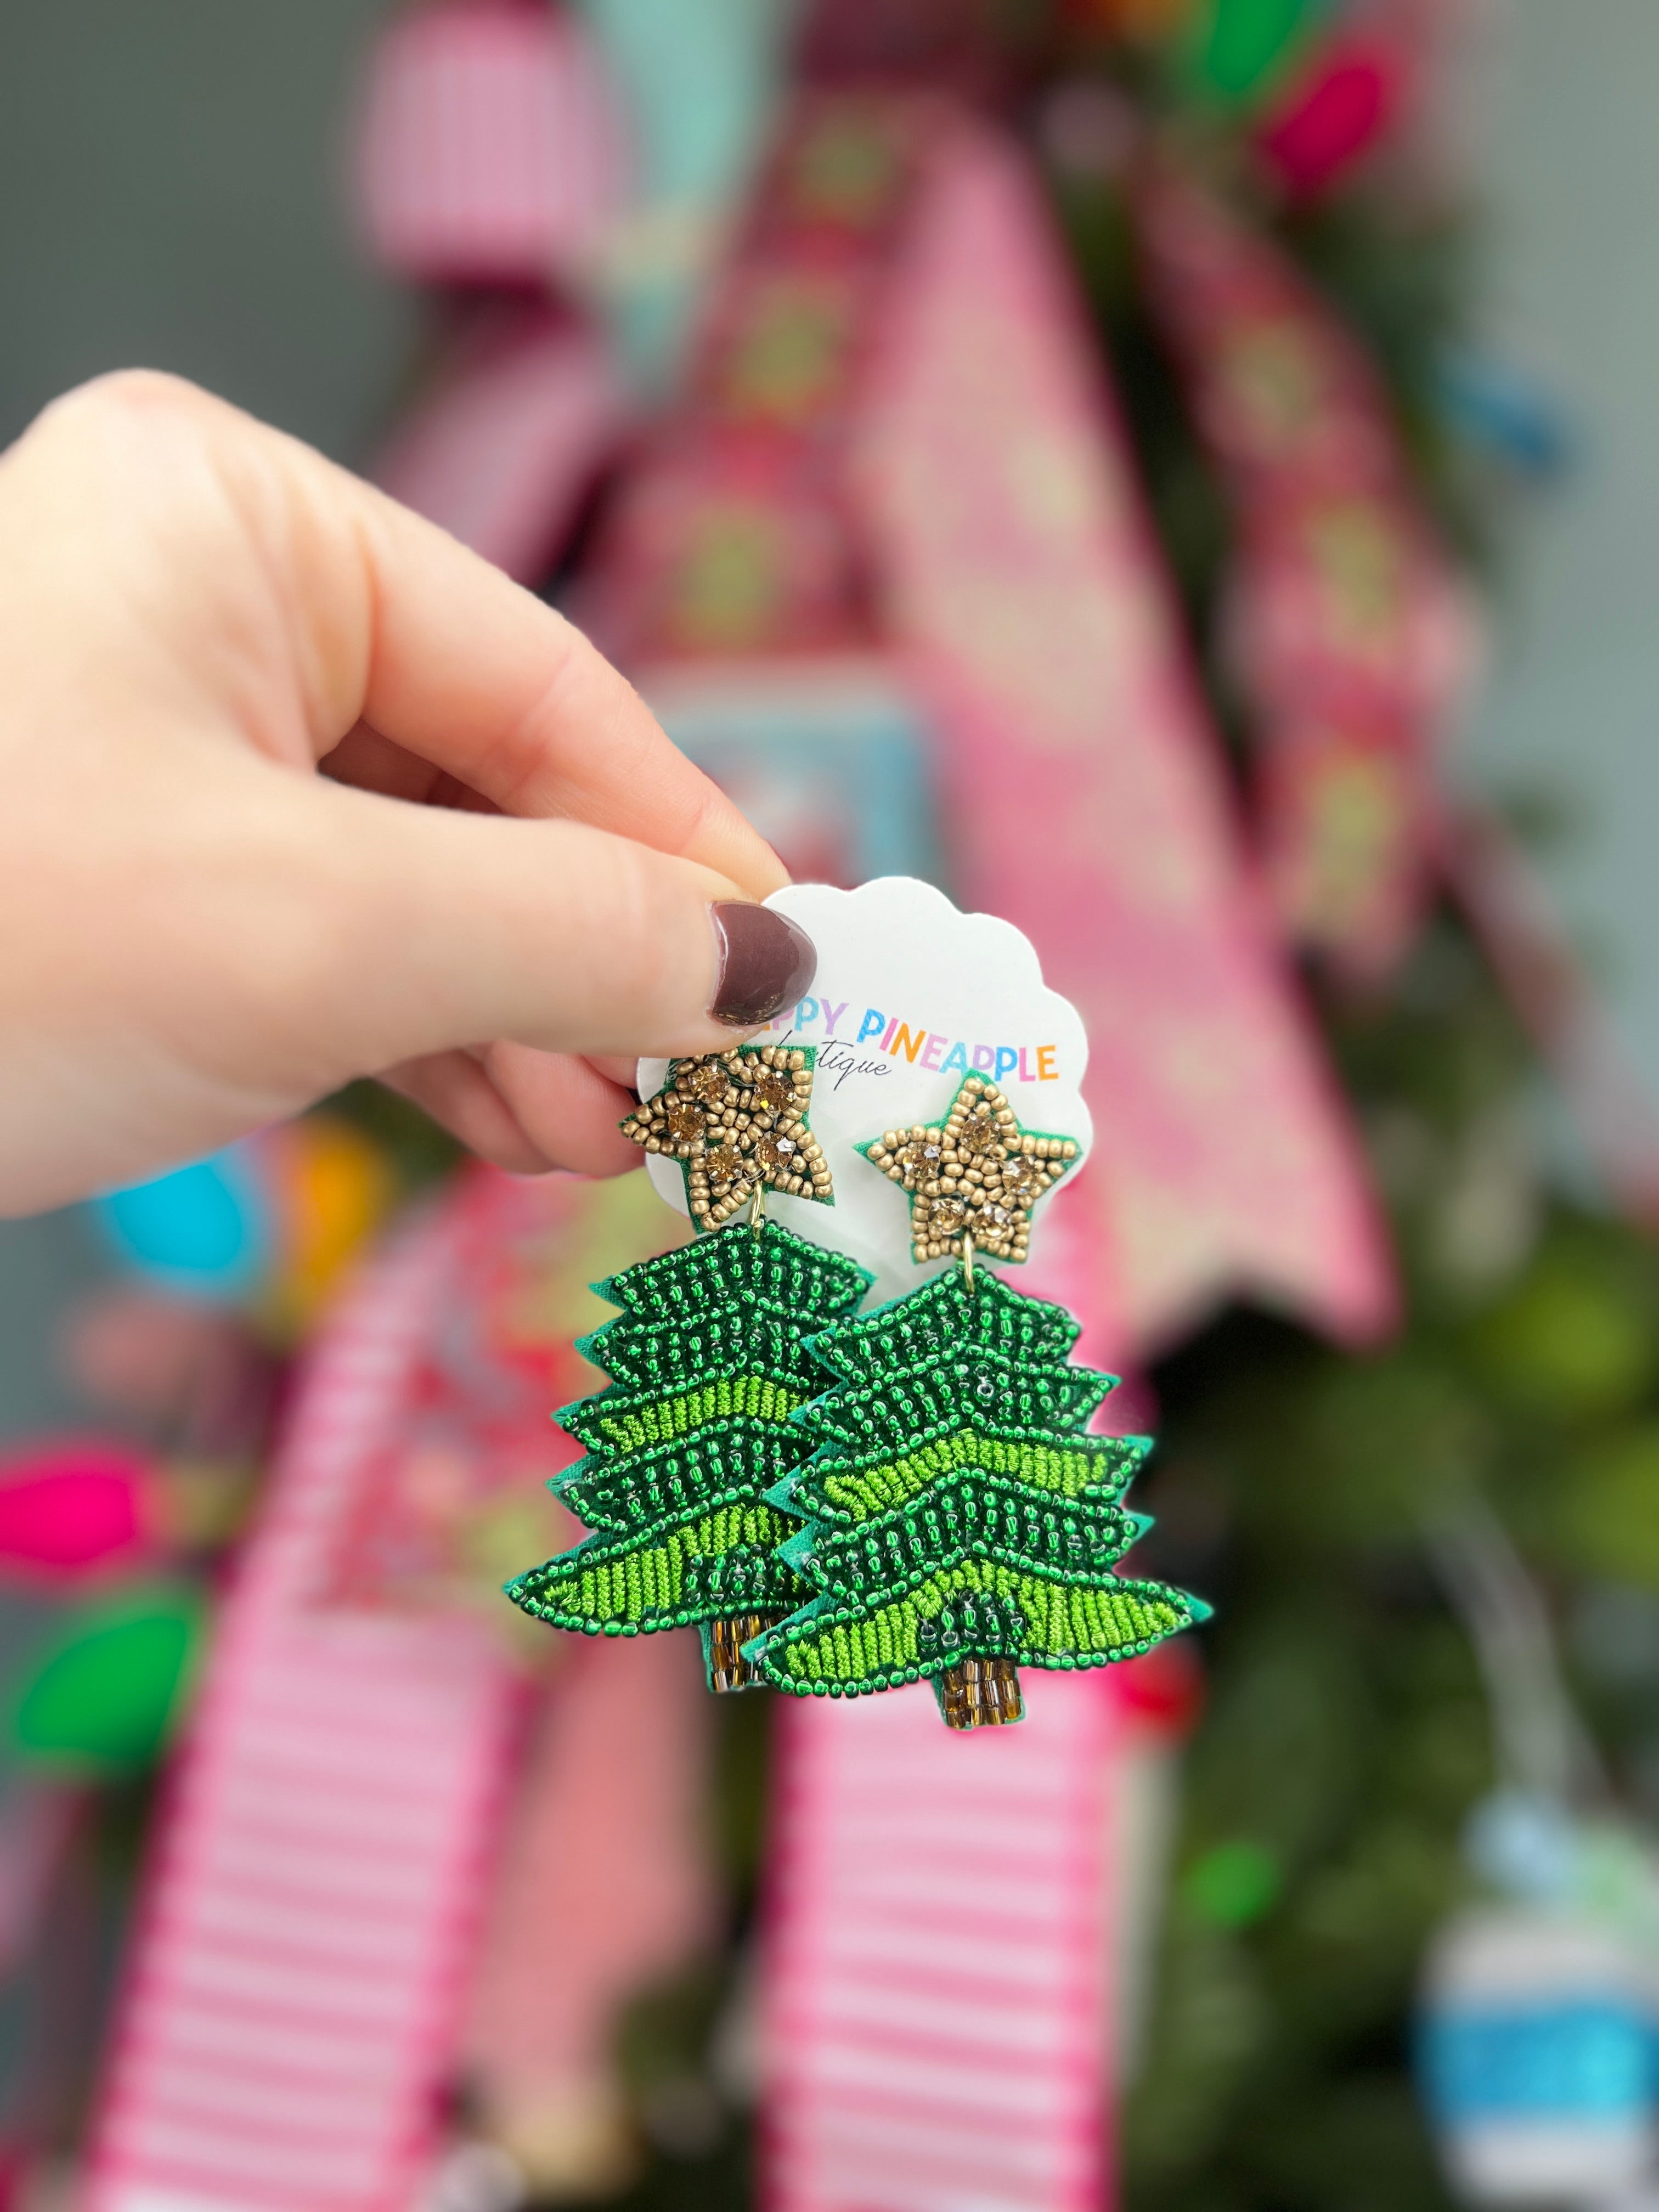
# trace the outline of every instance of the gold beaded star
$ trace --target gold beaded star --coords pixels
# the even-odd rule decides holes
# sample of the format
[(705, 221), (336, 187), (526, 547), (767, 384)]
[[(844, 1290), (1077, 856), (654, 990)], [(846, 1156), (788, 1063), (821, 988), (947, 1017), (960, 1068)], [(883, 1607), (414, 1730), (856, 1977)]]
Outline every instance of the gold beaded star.
[(672, 1060), (665, 1087), (620, 1124), (623, 1133), (647, 1152), (676, 1158), (684, 1168), (689, 1208), (699, 1228), (715, 1229), (732, 1218), (760, 1188), (833, 1204), (833, 1180), (819, 1145), (806, 1124), (813, 1079), (814, 1048), (738, 1046), (725, 1053)]
[(918, 1263), (948, 1256), (964, 1256), (964, 1237), (971, 1237), (975, 1252), (1019, 1263), (1028, 1257), (1031, 1210), (1078, 1158), (1079, 1146), (1070, 1139), (1023, 1131), (1000, 1089), (974, 1075), (966, 1079), (941, 1122), (893, 1130), (859, 1149), (872, 1164), (910, 1194), (913, 1255)]

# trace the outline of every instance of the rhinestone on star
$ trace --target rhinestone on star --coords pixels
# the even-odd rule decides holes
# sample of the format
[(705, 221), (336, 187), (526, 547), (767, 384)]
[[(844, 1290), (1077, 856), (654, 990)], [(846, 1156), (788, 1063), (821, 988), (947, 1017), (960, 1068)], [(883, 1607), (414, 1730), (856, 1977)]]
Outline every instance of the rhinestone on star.
[(833, 1204), (833, 1180), (819, 1144), (808, 1127), (815, 1057), (811, 1047), (739, 1046), (720, 1054), (672, 1060), (665, 1086), (620, 1124), (623, 1134), (647, 1152), (678, 1159), (684, 1169), (689, 1208), (700, 1229), (720, 1228), (748, 1204), (757, 1188)]

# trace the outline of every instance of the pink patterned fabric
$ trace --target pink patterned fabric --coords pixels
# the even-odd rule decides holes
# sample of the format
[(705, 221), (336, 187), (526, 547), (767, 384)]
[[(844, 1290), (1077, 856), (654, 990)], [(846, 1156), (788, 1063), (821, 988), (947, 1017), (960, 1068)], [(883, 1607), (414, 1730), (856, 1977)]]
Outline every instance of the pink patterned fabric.
[[(640, 1176), (599, 1185), (566, 1176), (523, 1182), (480, 1168), (466, 1175), (367, 1273), (318, 1342), (271, 1478), (270, 1503), (225, 1607), (200, 1707), (163, 1821), (94, 2133), (88, 2212), (407, 2212), (431, 2152), (457, 2056), (532, 1666), (564, 1656), (507, 1865), (526, 1958), (538, 1961), (541, 1997), (493, 1945), (484, 1975), (527, 2069), (590, 2067), (611, 2027), (617, 1990), (695, 1942), (706, 1904), (685, 1803), (696, 1782), (702, 1712), (696, 1638), (649, 1654), (577, 1651), (521, 1622), (498, 1594), (504, 1574), (577, 1532), (540, 1486), (577, 1449), (547, 1414), (598, 1380), (571, 1341), (609, 1313), (587, 1284), (674, 1241), (680, 1230)], [(585, 1876), (568, 1897), (553, 1894), (541, 1848), (550, 1840)], [(489, 2093), (513, 2063), (488, 2028), (473, 2051)]]
[(930, 147), (948, 110), (933, 97), (861, 88), (849, 92), (805, 91), (791, 102), (757, 180), (707, 313), (687, 390), (622, 489), (587, 580), (582, 619), (605, 650), (635, 670), (651, 663), (861, 652), (873, 642), (863, 566), (862, 523), (848, 499), (848, 449), (856, 432), (863, 367), (884, 318), (892, 262)]
[(1250, 709), (1259, 761), (1255, 810), (1264, 872), (1285, 933), (1352, 978), (1372, 983), (1396, 965), (1420, 929), (1432, 893), (1441, 805), (1436, 755), (1479, 653), (1478, 629), (1471, 605), (1417, 506), (1387, 397), (1370, 361), (1279, 245), (1200, 183), (1175, 168), (1150, 168), (1135, 203), (1152, 300), (1188, 383), (1194, 416), (1236, 513), (1238, 541), (1228, 586), (1230, 656)]
[(366, 1615), (313, 1602), (339, 1520), (400, 1406), (403, 1385), (449, 1281), (453, 1224), (440, 1221), (405, 1237), (363, 1280), (319, 1350), (273, 1479), (272, 1503), (226, 1609), (204, 1701), (161, 1832), (93, 2140), (88, 2212), (404, 2212), (429, 2146), (506, 1766), (516, 1700), (514, 1674), (483, 1626), (448, 1615)]
[(628, 406), (607, 348), (597, 333), (568, 320), (550, 318), (457, 362), (453, 371), (404, 417), (380, 456), (373, 474), (385, 489), (526, 585), (539, 584), (572, 527), (577, 509), (626, 426)]
[(563, 1639), (557, 1675), (520, 1781), (496, 1881), (471, 2008), (465, 2052), (487, 2114), (509, 2139), (556, 2118), (569, 2130), (602, 2119), (615, 2105), (613, 2045), (621, 2008), (641, 1989), (682, 1967), (714, 1933), (714, 1907), (706, 1865), (693, 1844), (702, 1826), (711, 1715), (696, 1637), (688, 1633), (623, 1639)]
[(1099, 2212), (1111, 2202), (1103, 2112), (1108, 2019), (1102, 1918), (1108, 1753), (1118, 1721), (1115, 1698), (1103, 1677), (1024, 1670), (1027, 1718), (1018, 1727), (962, 1735), (945, 1729), (925, 1685), (858, 1700), (792, 1702), (780, 1713), (782, 1772), (775, 1804), (765, 2012), (768, 2096), (763, 2189), (769, 2212)]
[(1047, 216), (1016, 154), (986, 131), (965, 124), (926, 190), (892, 292), (857, 466), (859, 493), (875, 539), (891, 630), (936, 711), (946, 820), (963, 901), (1016, 921), (1038, 946), (1047, 977), (1080, 1007), (1090, 1034), (1097, 1148), (1087, 1183), (1105, 1293), (1117, 1303), (1127, 1349), (1166, 1340), (1222, 1296), (1240, 1291), (1303, 1312), (1345, 1337), (1376, 1332), (1393, 1311), (1390, 1270), (1351, 1131), (1243, 868), (1212, 735), (1197, 700), (1121, 431), (1102, 400)]
[(369, 246), (387, 266), (423, 283), (543, 283), (587, 254), (626, 201), (631, 162), (615, 94), (578, 16), (521, 0), (443, 0), (399, 15), (383, 36), (373, 60), (359, 139), (359, 187), (362, 222)]

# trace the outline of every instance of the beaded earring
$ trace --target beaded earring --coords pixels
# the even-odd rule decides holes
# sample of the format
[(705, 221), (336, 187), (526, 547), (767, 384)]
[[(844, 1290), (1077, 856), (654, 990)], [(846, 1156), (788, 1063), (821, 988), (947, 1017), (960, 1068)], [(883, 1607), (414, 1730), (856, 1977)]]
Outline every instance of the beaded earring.
[(910, 1197), (913, 1254), (918, 1263), (953, 1255), (961, 1266), (863, 1316), (844, 1316), (810, 1340), (810, 1352), (836, 1381), (796, 1417), (818, 1449), (768, 1495), (805, 1526), (781, 1546), (781, 1556), (817, 1594), (750, 1644), (745, 1656), (774, 1686), (798, 1695), (854, 1696), (931, 1678), (945, 1722), (956, 1729), (1008, 1723), (1024, 1714), (1018, 1668), (1089, 1668), (1132, 1656), (1208, 1613), (1202, 1602), (1159, 1583), (1121, 1578), (1113, 1570), (1149, 1522), (1121, 1502), (1152, 1441), (1085, 1434), (1086, 1424), (1117, 1379), (1069, 1363), (1079, 1325), (1063, 1308), (1017, 1292), (975, 1259), (987, 1250), (1017, 1262), (1027, 1255), (1031, 1209), (1079, 1155), (1072, 1140), (1024, 1132), (999, 1089), (976, 1076), (965, 1082), (940, 1123), (892, 1131), (860, 1150)]
[(853, 1312), (871, 1285), (864, 1269), (764, 1218), (768, 1190), (833, 1204), (833, 1179), (809, 1124), (814, 1054), (809, 1048), (758, 1046), (671, 1062), (665, 1087), (621, 1125), (635, 1144), (681, 1163), (692, 1220), (706, 1234), (595, 1286), (620, 1312), (577, 1347), (611, 1378), (606, 1389), (562, 1410), (556, 1418), (587, 1454), (550, 1487), (593, 1533), (573, 1549), (517, 1577), (507, 1592), (525, 1610), (566, 1630), (626, 1636), (690, 1626), (700, 1627), (711, 1689), (737, 1691), (757, 1681), (741, 1647), (811, 1594), (778, 1547), (794, 1524), (766, 1495), (812, 1450), (812, 1440), (790, 1417), (823, 1386), (805, 1336)]

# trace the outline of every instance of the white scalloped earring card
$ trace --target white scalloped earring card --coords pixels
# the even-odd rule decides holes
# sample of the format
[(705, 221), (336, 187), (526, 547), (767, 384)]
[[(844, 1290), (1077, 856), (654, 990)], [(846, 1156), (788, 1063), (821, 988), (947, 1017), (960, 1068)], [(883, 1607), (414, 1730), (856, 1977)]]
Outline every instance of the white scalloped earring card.
[[(805, 1238), (852, 1256), (877, 1277), (872, 1303), (902, 1295), (957, 1261), (916, 1262), (912, 1257), (909, 1198), (856, 1150), (891, 1130), (942, 1121), (967, 1077), (976, 1073), (1001, 1090), (1024, 1131), (1073, 1140), (1079, 1154), (1058, 1188), (1072, 1182), (1091, 1143), (1092, 1125), (1080, 1091), (1089, 1048), (1081, 1021), (1072, 1004), (1044, 984), (1036, 952), (1019, 930), (994, 915), (963, 913), (938, 889), (913, 878), (880, 878), (849, 892), (819, 884), (788, 885), (765, 902), (798, 923), (813, 939), (819, 959), (812, 992), (752, 1042), (813, 1048), (814, 1076), (808, 1124), (826, 1157), (834, 1181), (833, 1206), (769, 1192), (766, 1214)], [(656, 1189), (683, 1214), (690, 1214), (680, 1164), (654, 1155), (646, 1164)], [(638, 1089), (647, 1099), (663, 1087), (669, 1062), (655, 1058), (639, 1062)], [(1035, 1249), (1052, 1193), (1036, 1202), (1031, 1234)], [(1009, 1279), (1017, 1285), (1023, 1269), (1008, 1266)]]

